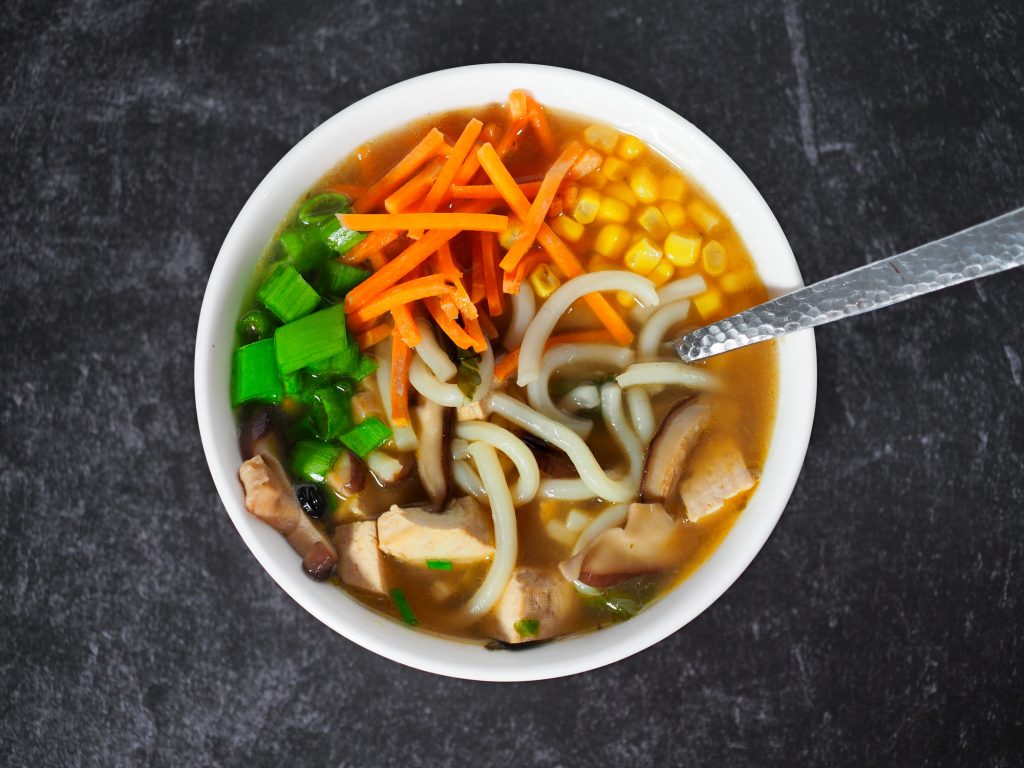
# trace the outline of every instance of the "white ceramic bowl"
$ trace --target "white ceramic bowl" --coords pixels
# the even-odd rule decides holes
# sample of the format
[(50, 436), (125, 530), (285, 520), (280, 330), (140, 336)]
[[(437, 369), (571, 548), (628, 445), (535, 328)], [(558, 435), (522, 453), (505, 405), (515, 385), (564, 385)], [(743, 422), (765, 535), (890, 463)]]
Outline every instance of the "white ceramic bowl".
[(521, 653), (486, 651), (483, 646), (414, 631), (369, 609), (333, 585), (314, 582), (301, 571), (299, 559), (282, 536), (245, 511), (237, 470), (241, 460), (229, 398), (230, 361), (235, 323), (255, 265), (282, 220), (305, 191), (364, 141), (431, 113), (504, 101), (511, 89), (526, 88), (544, 105), (589, 117), (637, 135), (697, 180), (723, 208), (744, 240), (766, 284), (781, 293), (803, 284), (786, 238), (762, 197), (734, 162), (696, 127), (651, 99), (615, 83), (576, 71), (532, 65), (497, 64), (465, 67), (428, 74), (391, 86), (339, 112), (299, 142), (269, 173), (245, 205), (227, 235), (210, 276), (198, 325), (195, 366), (195, 391), (201, 438), (215, 484), (229, 515), (248, 547), (274, 580), (303, 607), (334, 630), (371, 651), (415, 668), (454, 677), (493, 681), (525, 681), (569, 675), (609, 664), (649, 647), (684, 626), (722, 595), (752, 561), (777, 523), (798, 477), (809, 439), (816, 395), (816, 358), (811, 330), (785, 337), (779, 344), (781, 378), (775, 427), (761, 482), (744, 512), (716, 551), (689, 579), (633, 619), (604, 630), (544, 645)]

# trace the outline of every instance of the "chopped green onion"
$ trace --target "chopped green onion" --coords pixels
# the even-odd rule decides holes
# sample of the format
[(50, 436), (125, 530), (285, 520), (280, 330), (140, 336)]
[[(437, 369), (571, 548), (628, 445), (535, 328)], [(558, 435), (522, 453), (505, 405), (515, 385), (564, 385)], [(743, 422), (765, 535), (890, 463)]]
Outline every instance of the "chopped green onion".
[(292, 473), (296, 476), (314, 483), (322, 483), (331, 470), (341, 451), (339, 447), (315, 441), (301, 441), (296, 444), (293, 454), (291, 465)]
[(355, 341), (350, 332), (347, 337), (347, 345), (346, 349), (336, 354), (310, 364), (307, 369), (310, 373), (320, 376), (352, 376), (358, 367), (361, 354)]
[(349, 342), (345, 322), (344, 306), (339, 304), (307, 316), (278, 328), (275, 333), (274, 340), (278, 366), (283, 374), (292, 372), (346, 350)]
[(287, 439), (293, 443), (306, 440), (316, 440), (320, 437), (311, 415), (307, 415), (287, 428), (286, 433)]
[(413, 626), (418, 623), (416, 618), (402, 590), (398, 588), (390, 589), (390, 594), (396, 606), (401, 617), (406, 624)]
[(232, 408), (250, 401), (266, 402), (276, 404), (281, 402), (284, 393), (283, 386), (276, 364), (273, 340), (267, 339), (243, 346), (233, 352), (232, 362), (231, 396)]
[(315, 309), (321, 300), (316, 292), (291, 265), (282, 263), (269, 276), (257, 293), (257, 298), (283, 322), (288, 323), (307, 315)]
[(319, 224), (320, 235), (327, 246), (340, 255), (344, 255), (367, 236), (365, 233), (358, 232), (343, 226), (337, 216), (331, 216)]
[(360, 458), (364, 458), (371, 452), (387, 441), (391, 436), (391, 430), (376, 417), (372, 416), (363, 421), (354, 428), (341, 436), (341, 442)]
[(349, 210), (349, 200), (346, 196), (336, 193), (325, 193), (315, 196), (304, 203), (300, 208), (298, 214), (299, 221), (308, 225), (318, 225), (328, 218), (335, 215)]
[(371, 272), (332, 260), (325, 263), (320, 270), (317, 286), (322, 295), (338, 297), (344, 296), (349, 291), (369, 277)]
[(251, 343), (271, 337), (277, 324), (276, 319), (264, 310), (258, 308), (248, 311), (240, 320), (238, 326), (239, 334), (245, 343)]
[(448, 571), (452, 571), (453, 567), (452, 561), (448, 560), (437, 560), (430, 559), (426, 560), (427, 569)]
[(329, 440), (336, 440), (344, 433), (352, 429), (353, 425), (350, 397), (334, 387), (325, 387), (315, 391), (313, 398), (311, 415), (316, 426), (318, 434), (323, 438)]
[(281, 235), (279, 242), (281, 249), (289, 263), (300, 272), (307, 272), (321, 265), (332, 255), (332, 251), (324, 241), (318, 228), (314, 227), (299, 227), (288, 230)]
[(374, 373), (378, 367), (378, 361), (374, 358), (362, 354), (357, 369), (352, 373), (352, 378), (357, 381), (361, 381), (368, 376)]
[[(303, 378), (300, 372), (293, 372), (282, 377), (285, 396), (295, 397), (301, 399), (305, 387), (304, 386)], [(276, 357), (275, 359), (275, 367), (276, 365)]]
[(535, 637), (539, 631), (539, 621), (534, 619), (521, 619), (513, 625), (517, 633), (522, 637)]

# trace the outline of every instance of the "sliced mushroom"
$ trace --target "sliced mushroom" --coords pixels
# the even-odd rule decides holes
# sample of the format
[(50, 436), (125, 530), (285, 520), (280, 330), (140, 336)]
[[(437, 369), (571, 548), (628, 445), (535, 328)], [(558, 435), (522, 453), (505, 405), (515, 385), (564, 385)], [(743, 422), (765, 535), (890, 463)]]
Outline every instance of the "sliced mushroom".
[(386, 451), (378, 450), (370, 453), (366, 458), (366, 465), (380, 486), (389, 487), (396, 485), (409, 476), (412, 471), (412, 462), (410, 457), (405, 454), (394, 455)]
[(433, 511), (438, 512), (444, 509), (450, 497), (452, 488), (451, 443), (454, 433), (455, 409), (443, 406), (433, 401), (425, 399), (416, 409), (419, 425), (419, 443), (416, 453), (416, 462), (421, 482), (431, 502)]
[[(587, 549), (577, 555), (578, 561), (572, 565), (579, 568), (579, 581), (594, 587), (605, 587), (636, 575), (655, 572), (676, 567), (680, 561), (682, 549), (678, 538), (684, 531), (684, 523), (673, 519), (660, 504), (643, 504), (635, 503), (630, 506), (625, 527), (606, 531), (596, 538)], [(562, 568), (563, 576), (567, 568)]]
[(244, 421), (241, 427), (239, 437), (239, 443), (243, 458), (247, 460), (261, 454), (269, 454), (280, 461), (283, 454), (283, 441), (274, 419), (274, 410), (268, 406), (262, 406), (253, 410)]
[(535, 456), (541, 474), (547, 477), (559, 479), (564, 478), (572, 478), (580, 476), (574, 464), (567, 454), (538, 437), (526, 432), (516, 432), (517, 436), (523, 441)]
[(353, 452), (344, 449), (325, 478), (326, 485), (340, 498), (348, 498), (357, 494), (363, 490), (365, 483), (366, 475), (365, 466)]
[(687, 458), (707, 424), (710, 416), (710, 409), (704, 404), (687, 400), (680, 403), (667, 414), (652, 440), (646, 456), (641, 479), (639, 499), (644, 503), (665, 502), (679, 482)]

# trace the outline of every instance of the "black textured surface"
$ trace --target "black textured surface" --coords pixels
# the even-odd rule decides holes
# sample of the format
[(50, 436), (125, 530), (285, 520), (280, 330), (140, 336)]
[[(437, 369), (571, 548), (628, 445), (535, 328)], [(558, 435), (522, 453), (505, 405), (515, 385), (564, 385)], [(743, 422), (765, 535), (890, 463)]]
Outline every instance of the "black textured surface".
[(693, 120), (739, 162), (778, 216), (810, 281), (1024, 205), (1024, 13), (1018, 0), (975, 3), (781, 2), (612, 5), (572, 1), (544, 11), (526, 2), (302, 4), (300, 14), (277, 3), (177, 5), (144, 0), (126, 5), (6, 3), (1, 18), (3, 258), (0, 285), (0, 762), (4, 765), (454, 765), (466, 763), (532, 765), (1019, 765), (1024, 744), (1024, 494), (1024, 270), (959, 288), (821, 330), (819, 405), (808, 460), (786, 515), (758, 559), (727, 595), (686, 629), (645, 653), (595, 673), (547, 683), (500, 686), (448, 680), (399, 667), (336, 636), (299, 608), (264, 575), (223, 513), (199, 448), (191, 386), (194, 331), (208, 270), (234, 216), (265, 172), (304, 134), (343, 106), (390, 83), (430, 70), (492, 60), (531, 60), (587, 70), (636, 87)]

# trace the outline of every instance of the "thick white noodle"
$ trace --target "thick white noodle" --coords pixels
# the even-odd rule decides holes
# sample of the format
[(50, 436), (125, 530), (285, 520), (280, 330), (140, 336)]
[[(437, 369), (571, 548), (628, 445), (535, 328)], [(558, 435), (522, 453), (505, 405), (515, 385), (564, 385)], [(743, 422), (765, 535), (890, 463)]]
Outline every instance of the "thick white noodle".
[(468, 451), (476, 466), (487, 494), (494, 526), (495, 554), (490, 568), (482, 584), (466, 605), (469, 615), (480, 616), (491, 610), (506, 588), (513, 572), (518, 553), (517, 522), (512, 497), (494, 448), (484, 443), (476, 442), (470, 444)]
[(536, 457), (523, 441), (507, 429), (485, 421), (466, 421), (456, 423), (456, 435), (465, 440), (483, 442), (502, 452), (511, 460), (517, 471), (519, 476), (511, 491), (515, 506), (520, 506), (529, 502), (536, 496), (540, 481), (540, 474)]
[(561, 422), (583, 437), (587, 437), (592, 429), (593, 423), (589, 420), (573, 416), (562, 411), (551, 400), (549, 389), (550, 378), (557, 369), (573, 364), (586, 365), (589, 370), (619, 371), (634, 360), (634, 353), (632, 349), (609, 344), (598, 344), (559, 344), (544, 352), (540, 371), (538, 377), (527, 385), (527, 396), (531, 406), (545, 415)]
[(445, 406), (459, 407), (477, 402), (488, 394), (493, 383), (494, 375), (494, 354), (489, 344), (487, 348), (482, 354), (479, 369), (481, 382), (472, 399), (468, 399), (455, 383), (440, 381), (427, 367), (423, 360), (417, 355), (413, 356), (410, 366), (410, 384), (424, 397)]
[(634, 494), (639, 490), (639, 482), (645, 459), (644, 448), (631, 428), (623, 407), (623, 392), (619, 385), (610, 381), (601, 387), (602, 413), (606, 427), (623, 451), (629, 466), (628, 475)]
[(536, 312), (536, 298), (532, 287), (528, 282), (524, 282), (517, 293), (512, 295), (511, 303), (512, 307), (511, 320), (503, 340), (504, 347), (509, 350), (513, 350), (519, 347), (529, 324), (533, 319)]
[[(658, 290), (659, 306), (686, 298), (690, 298), (705, 292), (708, 286), (702, 275), (693, 275), (671, 282)], [(644, 305), (636, 307), (630, 312), (630, 319), (639, 325), (643, 323), (654, 311), (653, 307)]]
[(464, 460), (459, 459), (452, 462), (453, 479), (456, 485), (461, 491), (470, 495), (482, 503), (486, 504), (487, 498), (486, 491), (476, 471)]
[(386, 338), (376, 346), (375, 350), (378, 354), (378, 365), (376, 376), (379, 398), (389, 425), (392, 429), (395, 446), (402, 452), (414, 451), (418, 446), (418, 440), (414, 429), (411, 424), (396, 428), (392, 421), (391, 404), (391, 398), (386, 394), (390, 392), (390, 381), (391, 343), (390, 338)]
[(591, 293), (607, 291), (620, 291), (633, 295), (644, 305), (658, 304), (658, 296), (653, 283), (649, 279), (625, 270), (616, 270), (584, 274), (569, 280), (548, 297), (527, 328), (520, 350), (517, 383), (524, 387), (539, 376), (543, 351), (546, 343), (558, 321), (574, 302)]
[(671, 327), (686, 320), (690, 310), (690, 300), (683, 299), (660, 307), (646, 320), (639, 333), (637, 345), (638, 355), (641, 360), (649, 359), (657, 357), (665, 336)]
[(592, 384), (582, 384), (575, 387), (562, 399), (558, 405), (561, 410), (575, 412), (595, 410), (600, 404), (600, 394), (596, 385)]
[(591, 544), (601, 533), (623, 525), (627, 519), (629, 503), (610, 505), (598, 515), (580, 534), (572, 550), (573, 555), (578, 554)]
[(626, 390), (625, 396), (631, 421), (635, 432), (643, 444), (648, 444), (654, 435), (656, 428), (653, 410), (648, 392), (644, 388), (634, 387)]
[(421, 317), (416, 317), (415, 322), (422, 338), (422, 342), (414, 347), (417, 354), (440, 382), (449, 382), (456, 374), (458, 369), (437, 341), (432, 325)]
[(491, 395), (490, 404), (492, 411), (561, 449), (569, 456), (583, 481), (597, 496), (612, 502), (626, 501), (635, 495), (635, 489), (628, 479), (614, 480), (607, 475), (583, 440), (573, 431), (538, 412), (527, 405), (503, 393), (497, 392)]
[(542, 478), (537, 496), (547, 499), (567, 501), (582, 501), (597, 498), (597, 495), (591, 487), (580, 478)]
[(707, 390), (714, 389), (718, 383), (717, 379), (705, 370), (679, 362), (643, 362), (631, 365), (621, 374), (617, 375), (616, 380), (621, 387), (626, 388), (641, 385), (681, 385), (692, 389)]

